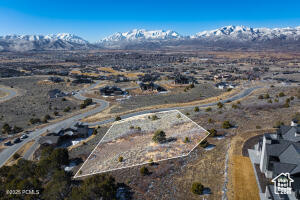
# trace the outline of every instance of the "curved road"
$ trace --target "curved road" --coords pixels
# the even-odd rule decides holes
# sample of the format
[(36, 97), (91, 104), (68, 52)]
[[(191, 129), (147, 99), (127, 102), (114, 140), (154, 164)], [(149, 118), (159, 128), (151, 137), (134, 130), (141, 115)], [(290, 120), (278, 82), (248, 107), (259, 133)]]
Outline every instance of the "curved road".
[(9, 100), (14, 97), (17, 96), (17, 92), (15, 90), (6, 88), (0, 88), (0, 90), (6, 93), (7, 93), (9, 94), (3, 97), (0, 97), (0, 102)]
[[(34, 131), (30, 133), (27, 139), (23, 140), (19, 143), (12, 145), (0, 152), (0, 167), (15, 153), (26, 143), (31, 140), (36, 140), (35, 144), (25, 153), (24, 158), (27, 159), (29, 158), (38, 146), (38, 139), (40, 135), (44, 133), (48, 130), (49, 131), (54, 131), (71, 125), (73, 122), (78, 121), (86, 117), (93, 115), (102, 111), (109, 106), (109, 102), (103, 100), (97, 99), (93, 99), (93, 101), (98, 103), (101, 105), (92, 110), (76, 115), (62, 121), (56, 123)], [(155, 112), (172, 110), (177, 109), (192, 108), (196, 105), (192, 106), (188, 106), (178, 107), (167, 108), (155, 109), (137, 112), (124, 115), (121, 116), (122, 119), (128, 118), (134, 116), (147, 113)], [(238, 94), (225, 100), (221, 100), (222, 103), (233, 101), (240, 99), (248, 95), (253, 91), (261, 87), (253, 87), (244, 90)], [(78, 92), (74, 97), (78, 99), (83, 100), (87, 98), (81, 95), (94, 87), (99, 83), (97, 82), (89, 87)], [(114, 118), (109, 119), (93, 123), (86, 123), (91, 126), (96, 125), (101, 125), (115, 121)], [(213, 102), (215, 103), (211, 103), (199, 105), (197, 106), (201, 107), (206, 107), (213, 106), (217, 104), (217, 102)]]

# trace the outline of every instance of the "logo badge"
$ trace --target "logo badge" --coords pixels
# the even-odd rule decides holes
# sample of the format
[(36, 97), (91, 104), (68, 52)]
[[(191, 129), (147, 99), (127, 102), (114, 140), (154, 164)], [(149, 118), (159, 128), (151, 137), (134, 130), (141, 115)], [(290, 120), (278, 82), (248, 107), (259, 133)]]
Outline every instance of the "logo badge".
[(273, 184), (274, 182), (274, 190), (275, 194), (291, 194), (292, 186), (291, 188), (291, 183), (295, 181), (291, 178), (289, 173), (282, 173), (273, 179), (272, 180)]

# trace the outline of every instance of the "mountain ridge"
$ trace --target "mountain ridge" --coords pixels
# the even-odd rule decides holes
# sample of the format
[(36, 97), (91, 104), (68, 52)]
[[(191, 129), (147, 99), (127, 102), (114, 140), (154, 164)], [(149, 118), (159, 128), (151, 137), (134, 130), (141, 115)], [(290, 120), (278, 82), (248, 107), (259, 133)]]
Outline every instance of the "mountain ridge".
[(218, 28), (219, 29), (201, 31), (193, 35), (184, 36), (173, 30), (157, 30), (135, 29), (125, 32), (118, 32), (104, 38), (94, 43), (91, 43), (81, 37), (68, 33), (63, 33), (43, 35), (12, 35), (0, 36), (0, 51), (19, 51), (42, 50), (66, 50), (89, 49), (99, 48), (118, 49), (156, 49), (180, 46), (195, 48), (225, 48), (234, 46), (234, 48), (243, 48), (252, 47), (259, 48), (260, 44), (264, 49), (267, 45), (268, 48), (277, 48), (281, 46), (291, 49), (300, 49), (300, 26), (295, 27), (277, 28), (255, 28), (243, 26), (237, 26), (231, 25)]

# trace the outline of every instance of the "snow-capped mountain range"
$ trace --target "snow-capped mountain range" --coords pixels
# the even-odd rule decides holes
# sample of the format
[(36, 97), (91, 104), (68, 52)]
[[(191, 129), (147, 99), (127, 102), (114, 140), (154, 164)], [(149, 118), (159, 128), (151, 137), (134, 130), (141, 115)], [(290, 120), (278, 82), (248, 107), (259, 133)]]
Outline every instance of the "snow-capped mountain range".
[(133, 30), (126, 32), (120, 33), (122, 32), (118, 32), (110, 36), (104, 38), (97, 43), (110, 42), (129, 41), (134, 41), (139, 40), (137, 41), (148, 40), (164, 40), (177, 39), (182, 38), (182, 36), (176, 32), (171, 30), (166, 30), (168, 31), (162, 30), (150, 30), (150, 31), (143, 29), (133, 29)]
[(86, 44), (90, 43), (86, 40), (85, 40), (78, 36), (72, 34), (66, 33), (60, 33), (56, 34), (42, 35), (12, 35), (0, 36), (0, 40), (24, 40), (33, 42), (36, 41), (40, 41), (44, 40), (53, 41), (60, 40), (68, 42), (76, 43), (81, 44)]
[(214, 40), (231, 39), (243, 41), (260, 40), (283, 39), (287, 39), (298, 40), (300, 39), (300, 25), (299, 27), (291, 28), (290, 27), (286, 28), (276, 28), (272, 29), (268, 28), (253, 28), (242, 26), (227, 26), (214, 30), (208, 31), (204, 31), (200, 32), (195, 35), (191, 36), (192, 39), (212, 39)]
[(136, 29), (126, 32), (118, 32), (102, 39), (94, 43), (90, 43), (86, 40), (78, 36), (72, 34), (66, 33), (43, 35), (12, 35), (0, 36), (0, 51), (16, 51), (39, 50), (68, 50), (79, 49), (102, 48), (129, 48), (147, 48), (151, 43), (150, 47), (160, 48), (166, 46), (179, 45), (199, 46), (203, 47), (205, 46), (216, 47), (220, 44), (230, 46), (230, 42), (233, 42), (238, 48), (239, 44), (243, 44), (243, 48), (247, 45), (255, 44), (256, 46), (269, 44), (271, 48), (274, 42), (281, 45), (287, 43), (290, 45), (296, 45), (298, 49), (300, 46), (300, 27), (290, 28), (254, 28), (242, 26), (226, 26), (214, 30), (204, 31), (198, 33), (194, 35), (184, 36), (172, 30), (154, 30)]

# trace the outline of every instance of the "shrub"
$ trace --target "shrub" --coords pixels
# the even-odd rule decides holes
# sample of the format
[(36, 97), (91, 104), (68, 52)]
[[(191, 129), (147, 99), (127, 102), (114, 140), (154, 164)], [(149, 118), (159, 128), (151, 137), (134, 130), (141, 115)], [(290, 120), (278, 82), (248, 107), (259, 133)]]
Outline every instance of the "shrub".
[(191, 192), (198, 195), (202, 195), (203, 193), (204, 186), (199, 182), (194, 182), (192, 185), (191, 191), (193, 191)]
[(121, 155), (118, 159), (119, 162), (123, 162), (123, 157)]
[(13, 135), (15, 133), (23, 132), (22, 131), (24, 130), (20, 127), (16, 126), (14, 126), (12, 130)]
[(134, 129), (134, 125), (133, 127), (131, 124), (130, 129)]
[(294, 100), (294, 96), (292, 96), (291, 95), (290, 100)]
[(195, 112), (199, 112), (199, 107), (195, 107), (194, 110)]
[(137, 129), (135, 130), (141, 131), (141, 127), (138, 126), (134, 128)]
[(13, 156), (13, 159), (16, 160), (21, 157), (20, 156), (18, 153), (17, 154), (16, 152)]
[(154, 134), (154, 137), (153, 135), (152, 140), (156, 143), (164, 143), (166, 140), (166, 136), (165, 132), (161, 130), (157, 130)]
[(279, 100), (277, 98), (273, 101), (278, 102), (279, 102)]
[(285, 96), (284, 92), (281, 92), (277, 95), (280, 97), (284, 97)]
[(203, 140), (200, 144), (200, 146), (203, 148), (205, 148), (210, 144), (206, 141), (208, 140)]
[(119, 116), (118, 115), (115, 119), (115, 121), (117, 121), (121, 120), (121, 117)]
[(257, 125), (256, 128), (257, 129), (261, 129), (261, 126)]
[(156, 115), (153, 115), (151, 118), (153, 121), (159, 119)]
[(84, 104), (80, 104), (80, 109), (82, 109), (86, 108), (86, 105)]
[(219, 102), (218, 102), (217, 106), (219, 107), (217, 108), (221, 108), (225, 105), (223, 103)]
[(237, 104), (240, 105), (242, 103), (239, 101), (237, 101)]
[(12, 128), (11, 127), (8, 123), (5, 123), (2, 127), (2, 133), (7, 134), (9, 134), (10, 133)]
[(264, 99), (269, 99), (270, 97), (268, 93), (264, 95)]
[(273, 103), (271, 99), (270, 100), (269, 98), (268, 103)]
[(190, 142), (189, 138), (187, 137), (185, 137), (184, 142), (185, 143), (186, 143)]
[(264, 99), (263, 95), (259, 95), (258, 98), (259, 99)]
[(213, 110), (211, 109), (213, 108), (209, 107), (207, 109), (206, 107), (206, 112), (209, 112)]
[(224, 121), (222, 125), (222, 126), (224, 129), (228, 129), (234, 126), (228, 121)]
[(153, 166), (154, 164), (154, 163), (153, 159), (150, 159), (149, 162), (149, 166)]
[(211, 137), (215, 137), (217, 134), (217, 130), (215, 129), (210, 129), (207, 131), (211, 134), (209, 136)]
[(44, 119), (49, 120), (51, 119), (51, 116), (48, 114), (44, 116)]
[(232, 108), (235, 109), (239, 108), (238, 107), (236, 104), (232, 104)]
[(208, 121), (208, 123), (213, 123), (214, 122), (212, 118), (209, 118)]
[(288, 97), (285, 102), (288, 104), (289, 102), (290, 104), (290, 99)]
[(181, 118), (181, 115), (179, 114), (177, 114), (177, 118)]
[(87, 106), (91, 105), (93, 102), (94, 101), (90, 98), (88, 98), (84, 100), (83, 104), (85, 104)]
[(191, 114), (188, 112), (185, 114), (188, 116)]
[(38, 118), (32, 118), (28, 121), (32, 124), (40, 123), (42, 121)]
[(144, 166), (140, 168), (140, 172), (142, 176), (143, 175), (144, 176), (149, 174), (149, 171), (147, 167)]
[(98, 131), (97, 133), (97, 129), (94, 129), (92, 134), (95, 135), (97, 135)]
[(288, 108), (290, 106), (289, 103), (286, 102), (284, 105), (285, 108)]
[(66, 112), (69, 112), (71, 109), (69, 106), (67, 107), (62, 111)]

